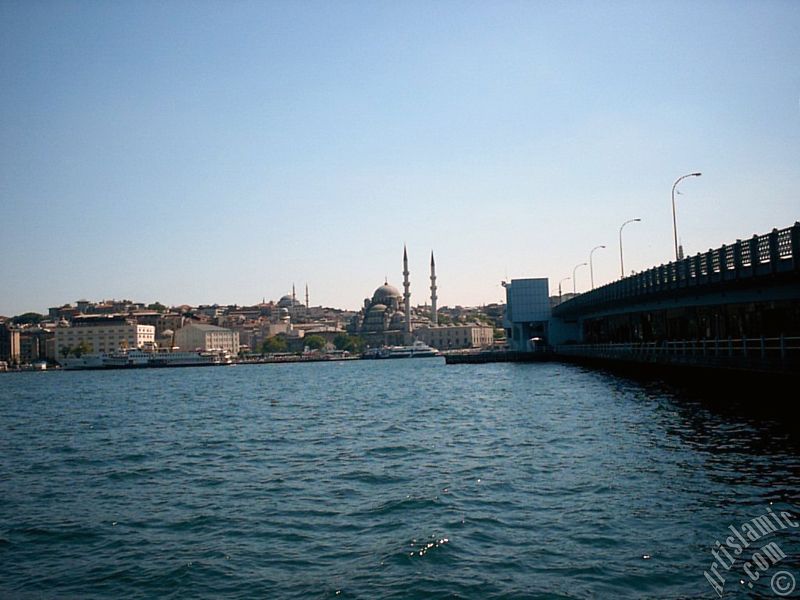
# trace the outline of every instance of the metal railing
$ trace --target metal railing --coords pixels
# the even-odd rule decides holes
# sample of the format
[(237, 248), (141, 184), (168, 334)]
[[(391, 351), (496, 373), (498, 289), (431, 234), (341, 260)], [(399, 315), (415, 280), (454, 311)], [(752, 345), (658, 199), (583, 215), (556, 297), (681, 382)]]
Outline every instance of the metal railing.
[(637, 300), (644, 296), (716, 283), (747, 279), (800, 270), (800, 222), (796, 222), (793, 226), (744, 240), (673, 262), (655, 267), (642, 272), (605, 285), (566, 301), (553, 308), (553, 315), (557, 317), (579, 314), (586, 309), (627, 300)]
[(657, 359), (661, 357), (685, 357), (727, 359), (756, 359), (778, 361), (800, 358), (800, 337), (779, 336), (773, 337), (682, 340), (640, 343), (620, 343), (574, 344), (559, 345), (554, 348), (556, 354), (590, 357), (624, 358), (647, 357)]

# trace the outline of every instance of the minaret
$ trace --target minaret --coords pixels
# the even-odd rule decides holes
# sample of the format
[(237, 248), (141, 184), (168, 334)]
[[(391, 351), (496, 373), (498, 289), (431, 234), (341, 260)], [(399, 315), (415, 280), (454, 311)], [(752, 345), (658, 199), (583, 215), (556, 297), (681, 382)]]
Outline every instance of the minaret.
[(292, 289), (292, 307), (296, 306), (297, 301), (296, 300), (295, 284), (293, 282)]
[(434, 326), (438, 325), (437, 304), (437, 300), (438, 298), (436, 292), (437, 290), (436, 283), (435, 262), (433, 252), (431, 252), (431, 264), (430, 262), (431, 274), (430, 276), (431, 284), (430, 288), (431, 292), (431, 324)]
[(305, 301), (306, 307), (307, 309), (310, 305), (309, 304), (309, 296), (308, 285), (306, 282), (305, 289)]
[(404, 280), (404, 292), (405, 314), (405, 331), (408, 337), (411, 332), (411, 312), (410, 299), (411, 301), (408, 261), (406, 247), (404, 244), (404, 253), (403, 262), (404, 268), (403, 272)]

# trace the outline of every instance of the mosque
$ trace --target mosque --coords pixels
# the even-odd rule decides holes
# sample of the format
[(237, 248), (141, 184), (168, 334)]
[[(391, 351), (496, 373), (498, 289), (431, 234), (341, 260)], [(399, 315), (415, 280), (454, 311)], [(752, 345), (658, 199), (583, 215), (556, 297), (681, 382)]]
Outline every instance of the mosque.
[[(416, 314), (412, 315), (410, 286), (407, 251), (404, 246), (403, 263), (403, 294), (386, 280), (383, 285), (377, 288), (371, 298), (365, 299), (363, 308), (353, 317), (348, 330), (351, 334), (362, 336), (368, 346), (374, 347), (386, 345), (397, 345), (410, 344), (413, 340), (412, 332), (416, 321), (421, 319)], [(436, 325), (437, 321), (435, 261), (431, 252), (431, 304), (430, 323)]]

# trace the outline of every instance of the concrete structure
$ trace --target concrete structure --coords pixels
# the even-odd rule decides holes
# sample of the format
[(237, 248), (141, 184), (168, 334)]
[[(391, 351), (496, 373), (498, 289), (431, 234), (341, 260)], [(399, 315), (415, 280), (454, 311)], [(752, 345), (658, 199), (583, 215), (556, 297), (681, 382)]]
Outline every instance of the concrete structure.
[(42, 360), (51, 361), (56, 361), (55, 336), (53, 329), (48, 329), (38, 326), (34, 326), (20, 330), (20, 362), (25, 363), (31, 363)]
[(142, 325), (124, 315), (84, 315), (73, 318), (72, 326), (60, 326), (55, 329), (55, 349), (59, 357), (64, 356), (65, 349), (75, 349), (82, 345), (88, 348), (88, 352), (93, 353), (113, 352), (121, 348), (140, 348), (155, 343), (155, 327), (151, 325)]
[(578, 296), (555, 307), (551, 324), (551, 341), (557, 353), (565, 356), (637, 361), (648, 363), (690, 365), (760, 371), (787, 371), (798, 366), (800, 339), (800, 222), (791, 227), (728, 245), (650, 269)]
[(494, 339), (494, 329), (489, 325), (477, 324), (434, 326), (422, 327), (414, 331), (416, 338), (431, 346), (440, 350), (482, 348), (492, 346)]
[(0, 327), (0, 360), (10, 364), (15, 364), (19, 363), (21, 359), (20, 336), (20, 332), (17, 328), (7, 324), (2, 324)]
[(549, 333), (549, 322), (551, 315), (548, 280), (544, 278), (531, 278), (527, 279), (515, 279), (510, 282), (503, 282), (506, 292), (506, 310), (504, 318), (504, 326), (509, 348), (513, 350), (522, 352), (534, 350), (547, 345)]
[(208, 351), (213, 350), (226, 351), (234, 355), (238, 354), (240, 347), (238, 332), (213, 325), (189, 323), (175, 332), (175, 344), (182, 351), (191, 351), (195, 350)]

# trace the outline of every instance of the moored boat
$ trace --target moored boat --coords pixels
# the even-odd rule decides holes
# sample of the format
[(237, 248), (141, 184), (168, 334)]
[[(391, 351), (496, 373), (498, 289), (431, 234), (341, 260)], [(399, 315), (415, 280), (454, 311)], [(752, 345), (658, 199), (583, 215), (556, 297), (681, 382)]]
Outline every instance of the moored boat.
[(362, 358), (367, 358), (384, 359), (389, 358), (393, 359), (398, 358), (420, 358), (440, 356), (440, 352), (436, 349), (418, 340), (411, 345), (393, 346), (388, 346), (380, 348), (369, 349), (363, 354)]
[(233, 364), (232, 358), (227, 352), (215, 351), (174, 351), (162, 349), (154, 350), (129, 350), (121, 349), (111, 353), (94, 353), (84, 354), (79, 357), (70, 357), (62, 359), (61, 364), (67, 370), (147, 368), (166, 367), (216, 366)]

